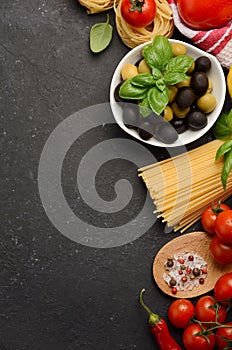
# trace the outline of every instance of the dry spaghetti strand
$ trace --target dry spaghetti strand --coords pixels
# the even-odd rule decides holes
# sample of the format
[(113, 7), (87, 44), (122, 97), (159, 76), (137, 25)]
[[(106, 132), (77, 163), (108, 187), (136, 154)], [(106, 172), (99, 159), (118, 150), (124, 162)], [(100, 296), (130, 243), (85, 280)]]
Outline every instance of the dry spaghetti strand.
[(198, 220), (199, 220), (204, 209), (214, 201), (223, 201), (232, 195), (232, 174), (228, 179), (226, 191), (223, 188), (221, 181), (221, 174), (223, 163), (222, 159), (215, 163), (214, 156), (222, 141), (218, 140), (214, 140), (190, 151), (154, 164), (149, 165), (139, 169), (141, 176), (146, 185), (152, 199), (163, 222), (166, 222), (169, 227), (173, 227), (175, 231), (179, 230), (183, 232)]
[(127, 47), (133, 48), (139, 45), (149, 41), (153, 39), (157, 35), (162, 35), (168, 38), (172, 36), (174, 29), (173, 13), (167, 1), (165, 0), (155, 0), (157, 9), (153, 24), (147, 27), (143, 28), (136, 28), (131, 26), (122, 18), (121, 13), (121, 4), (122, 0), (114, 2), (114, 9), (116, 17), (116, 25), (117, 31), (122, 40)]

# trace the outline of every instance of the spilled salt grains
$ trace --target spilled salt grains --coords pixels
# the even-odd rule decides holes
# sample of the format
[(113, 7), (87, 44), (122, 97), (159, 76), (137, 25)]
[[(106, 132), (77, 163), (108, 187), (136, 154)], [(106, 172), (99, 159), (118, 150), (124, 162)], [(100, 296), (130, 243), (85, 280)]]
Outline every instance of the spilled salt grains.
[(172, 290), (172, 293), (175, 294), (179, 291), (191, 290), (196, 287), (200, 285), (204, 284), (204, 281), (207, 276), (207, 263), (201, 256), (196, 253), (190, 252), (186, 252), (184, 253), (179, 253), (167, 258), (167, 260), (164, 265), (166, 271), (163, 275), (164, 281), (169, 285)]

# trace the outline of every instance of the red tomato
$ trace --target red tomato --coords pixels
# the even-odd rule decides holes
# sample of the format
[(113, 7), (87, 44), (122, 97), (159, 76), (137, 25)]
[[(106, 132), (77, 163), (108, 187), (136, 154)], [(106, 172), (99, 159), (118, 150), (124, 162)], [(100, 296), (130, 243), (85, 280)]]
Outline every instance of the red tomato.
[[(207, 330), (207, 326), (202, 326), (196, 323), (195, 323), (193, 324), (192, 324), (186, 328), (185, 329), (183, 333), (183, 343), (186, 350), (213, 350), (216, 340), (215, 341), (215, 336), (212, 332), (208, 332), (204, 335), (201, 335), (202, 333), (202, 330)], [(199, 333), (201, 333), (201, 334), (197, 335)], [(205, 335), (207, 335), (207, 339), (206, 337)]]
[(211, 241), (209, 247), (214, 260), (221, 264), (225, 264), (230, 263), (232, 262), (232, 245), (227, 245), (222, 242), (217, 236), (214, 236)]
[(227, 205), (222, 203), (218, 203), (214, 204), (205, 209), (202, 215), (201, 220), (202, 225), (206, 232), (211, 234), (215, 234), (215, 222), (218, 214), (222, 212), (223, 211), (232, 209)]
[[(218, 350), (231, 349), (232, 347), (232, 322), (227, 322), (226, 324), (225, 322), (225, 326), (230, 326), (231, 328), (224, 327), (220, 328), (216, 331), (216, 343)], [(226, 339), (228, 340), (225, 340)]]
[(223, 304), (228, 305), (230, 300), (232, 301), (232, 272), (228, 272), (221, 276), (216, 282), (214, 288), (214, 294), (217, 301), (223, 301)]
[(215, 224), (215, 231), (220, 240), (227, 244), (232, 244), (232, 210), (228, 210), (223, 212), (222, 212), (217, 216)]
[(177, 6), (179, 14), (183, 21), (190, 27), (194, 29), (199, 29), (203, 30), (220, 27), (228, 23), (232, 18), (232, 0), (204, 0), (200, 1), (192, 0), (177, 0)]
[(226, 311), (226, 307), (222, 305), (219, 305), (212, 296), (207, 295), (202, 297), (197, 301), (195, 308), (196, 308), (196, 316), (199, 321), (204, 322), (216, 322), (223, 323), (226, 319), (227, 314)]
[(171, 303), (171, 304), (168, 310), (168, 317), (171, 323), (178, 328), (185, 328), (188, 324), (189, 326), (190, 321), (193, 316), (195, 311), (192, 302), (186, 299), (178, 299)]
[(121, 12), (122, 16), (127, 23), (134, 27), (145, 27), (152, 23), (155, 17), (156, 13), (156, 4), (154, 0), (122, 0), (121, 7)]

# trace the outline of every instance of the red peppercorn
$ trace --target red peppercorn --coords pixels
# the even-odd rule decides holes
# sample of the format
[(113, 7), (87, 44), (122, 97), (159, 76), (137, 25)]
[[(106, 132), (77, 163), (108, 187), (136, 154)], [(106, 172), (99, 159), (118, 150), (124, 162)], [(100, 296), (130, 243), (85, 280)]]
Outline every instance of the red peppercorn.
[(194, 256), (193, 255), (189, 255), (188, 258), (189, 261), (193, 261), (194, 260)]
[(206, 269), (202, 269), (202, 273), (205, 274), (207, 274), (207, 269), (205, 268)]
[(179, 262), (181, 265), (184, 264), (185, 260), (183, 259), (179, 259)]
[(185, 276), (184, 276), (181, 278), (182, 282), (186, 282), (187, 281), (187, 277)]
[(178, 272), (180, 276), (181, 275), (183, 274), (183, 270), (179, 270)]
[(200, 284), (204, 284), (204, 278), (200, 278), (199, 281)]
[(176, 294), (177, 292), (177, 288), (173, 287), (172, 290), (172, 294)]
[(189, 274), (192, 272), (192, 269), (189, 267), (186, 268), (186, 273)]

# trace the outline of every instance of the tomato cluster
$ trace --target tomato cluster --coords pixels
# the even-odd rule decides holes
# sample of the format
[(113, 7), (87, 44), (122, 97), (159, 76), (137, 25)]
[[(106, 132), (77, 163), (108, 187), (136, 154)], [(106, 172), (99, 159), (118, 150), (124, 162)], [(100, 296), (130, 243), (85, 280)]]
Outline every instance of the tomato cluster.
[(228, 312), (229, 308), (232, 304), (232, 272), (223, 275), (218, 279), (214, 287), (214, 294), (200, 297), (194, 306), (193, 302), (187, 299), (178, 299), (172, 302), (168, 310), (168, 317), (171, 324), (178, 328), (183, 329), (182, 340), (186, 350), (213, 350), (216, 344), (218, 350), (228, 349), (232, 349), (232, 322), (227, 321)]
[(213, 204), (206, 209), (204, 211), (201, 218), (201, 222), (203, 227), (207, 233), (213, 235), (209, 248), (214, 258), (218, 263), (225, 264), (232, 262), (232, 209), (228, 205), (221, 203)]

